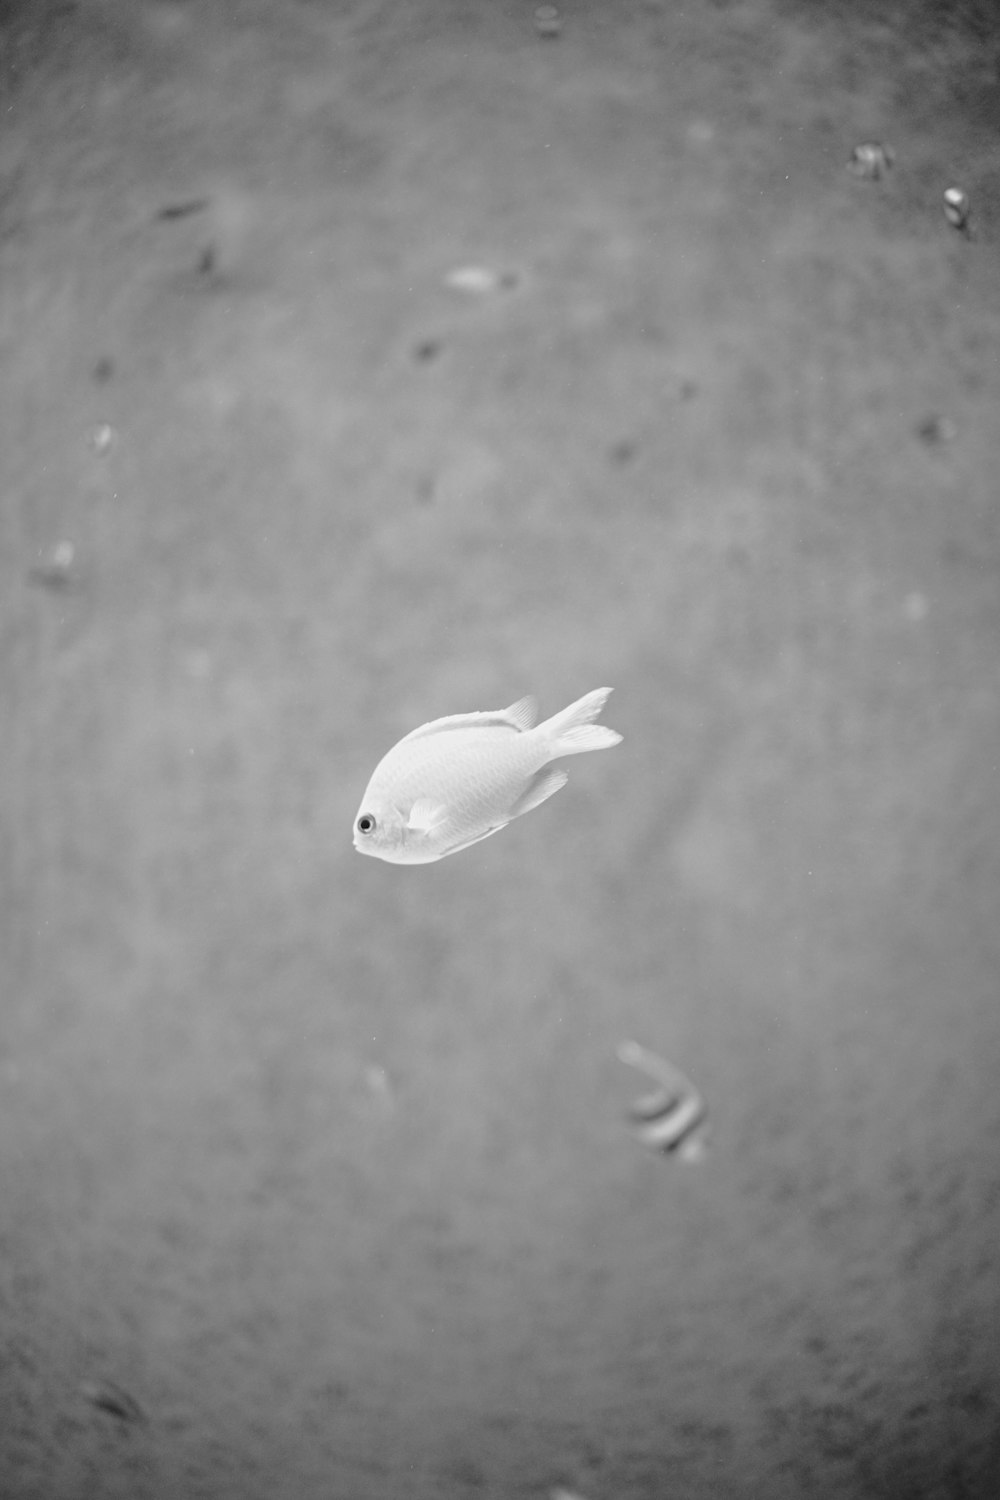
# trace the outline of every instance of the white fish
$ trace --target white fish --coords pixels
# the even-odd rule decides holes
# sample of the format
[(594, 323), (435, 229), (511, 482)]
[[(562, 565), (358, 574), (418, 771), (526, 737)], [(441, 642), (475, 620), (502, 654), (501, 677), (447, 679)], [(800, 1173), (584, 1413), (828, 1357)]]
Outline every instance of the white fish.
[(593, 691), (537, 726), (537, 703), (529, 696), (502, 710), (470, 713), (437, 719), (414, 730), (395, 745), (375, 768), (354, 823), (354, 845), (357, 850), (396, 864), (426, 864), (465, 848), (495, 832), (557, 792), (568, 779), (566, 771), (549, 767), (550, 762), (564, 756), (612, 747), (623, 737), (609, 728), (595, 724), (612, 689), (604, 688)]

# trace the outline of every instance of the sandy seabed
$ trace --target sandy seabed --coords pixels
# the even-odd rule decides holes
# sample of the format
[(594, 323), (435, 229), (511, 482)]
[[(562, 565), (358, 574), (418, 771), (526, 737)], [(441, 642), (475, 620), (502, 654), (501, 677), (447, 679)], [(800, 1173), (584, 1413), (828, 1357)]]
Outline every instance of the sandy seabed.
[[(573, 0), (555, 38), (537, 35), (531, 3), (389, 0), (8, 0), (0, 13), (0, 700), (3, 724), (0, 943), (0, 1494), (7, 1500), (530, 1500), (562, 1487), (589, 1500), (993, 1500), (1000, 1494), (1000, 501), (1000, 20), (991, 4)], [(537, 694), (546, 714), (606, 682), (620, 748), (571, 762), (568, 788), (497, 837), (440, 864), (403, 870), (353, 854), (350, 821), (377, 757), (422, 720)], [(629, 1036), (682, 1065), (710, 1101), (710, 1148), (693, 1162), (643, 1151), (626, 1122), (637, 1081), (615, 1056)], [(886, 141), (896, 160), (875, 180), (845, 170), (853, 147)], [(947, 222), (941, 195), (955, 185), (970, 195), (967, 231)]]

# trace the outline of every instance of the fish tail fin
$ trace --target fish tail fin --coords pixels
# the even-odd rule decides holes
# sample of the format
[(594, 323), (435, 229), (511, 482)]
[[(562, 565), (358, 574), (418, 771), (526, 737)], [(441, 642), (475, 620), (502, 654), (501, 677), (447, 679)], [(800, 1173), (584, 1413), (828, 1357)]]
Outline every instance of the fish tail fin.
[(602, 687), (587, 694), (540, 725), (537, 732), (543, 733), (550, 743), (551, 758), (613, 747), (621, 741), (622, 736), (608, 727), (594, 723), (600, 714), (612, 690)]

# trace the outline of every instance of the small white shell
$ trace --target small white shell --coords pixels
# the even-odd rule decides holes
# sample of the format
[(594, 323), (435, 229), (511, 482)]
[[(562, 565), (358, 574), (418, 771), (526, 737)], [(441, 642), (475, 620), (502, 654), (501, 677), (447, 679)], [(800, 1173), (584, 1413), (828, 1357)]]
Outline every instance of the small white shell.
[(652, 1149), (668, 1152), (681, 1148), (705, 1118), (705, 1103), (699, 1094), (693, 1093), (669, 1101), (661, 1115), (656, 1118), (644, 1120), (634, 1126), (634, 1134), (641, 1143)]
[(560, 33), (562, 25), (562, 19), (558, 10), (554, 5), (543, 5), (536, 9), (534, 15), (535, 31), (542, 37), (555, 37)]
[(968, 226), (970, 213), (970, 203), (968, 195), (961, 189), (954, 186), (945, 190), (943, 197), (944, 201), (943, 206), (945, 215), (951, 225), (959, 230), (965, 230)]
[(454, 268), (444, 276), (444, 284), (451, 289), (472, 295), (489, 295), (498, 291), (512, 289), (517, 283), (517, 274), (511, 271), (502, 271), (491, 267), (478, 265), (465, 265)]
[(640, 1143), (655, 1151), (675, 1153), (685, 1161), (697, 1161), (704, 1155), (704, 1134), (700, 1129), (707, 1119), (707, 1107), (703, 1095), (682, 1072), (664, 1058), (629, 1039), (621, 1043), (618, 1049), (619, 1059), (652, 1079), (658, 1087), (636, 1100), (630, 1110), (633, 1134)]
[(895, 162), (895, 153), (891, 147), (881, 142), (870, 141), (859, 144), (855, 147), (847, 164), (849, 170), (855, 175), (877, 181)]
[(395, 1095), (391, 1079), (386, 1069), (378, 1064), (369, 1064), (364, 1069), (364, 1080), (367, 1092), (374, 1107), (384, 1116), (390, 1116), (395, 1110)]
[(64, 588), (72, 582), (73, 566), (77, 552), (72, 541), (64, 539), (54, 545), (47, 555), (43, 555), (40, 562), (30, 570), (30, 578), (36, 583), (54, 589)]
[(105, 422), (101, 422), (92, 427), (88, 435), (88, 444), (93, 452), (99, 457), (106, 457), (115, 445), (117, 436), (112, 426)]

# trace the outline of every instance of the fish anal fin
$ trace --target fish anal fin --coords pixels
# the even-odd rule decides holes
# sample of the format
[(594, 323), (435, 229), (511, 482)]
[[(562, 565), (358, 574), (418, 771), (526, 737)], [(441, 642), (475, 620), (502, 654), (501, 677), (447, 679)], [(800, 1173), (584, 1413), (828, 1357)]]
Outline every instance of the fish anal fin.
[(534, 809), (564, 786), (569, 778), (565, 770), (546, 767), (535, 774), (525, 790), (513, 805), (509, 815), (511, 819)]
[(483, 840), (499, 831), (506, 826), (509, 819), (505, 819), (503, 822), (495, 824), (483, 832), (478, 833), (449, 847), (443, 853), (447, 855), (463, 850)]

